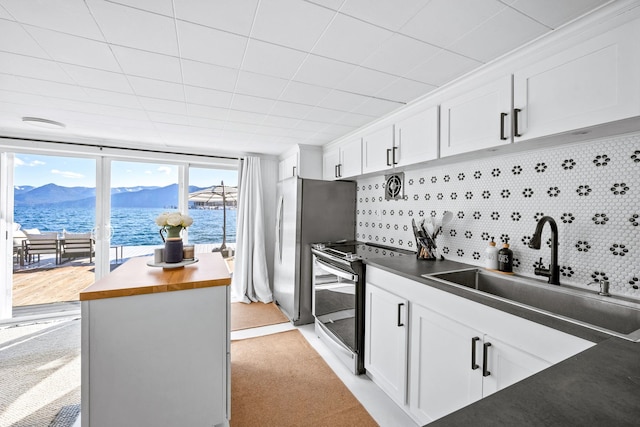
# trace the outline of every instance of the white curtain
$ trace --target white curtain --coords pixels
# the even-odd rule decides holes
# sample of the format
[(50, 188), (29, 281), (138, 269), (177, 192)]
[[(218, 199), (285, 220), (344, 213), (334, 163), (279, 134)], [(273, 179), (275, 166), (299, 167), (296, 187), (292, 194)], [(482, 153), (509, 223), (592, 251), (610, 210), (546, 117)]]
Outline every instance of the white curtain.
[(236, 244), (236, 251), (232, 284), (232, 296), (235, 301), (241, 301), (246, 303), (259, 301), (265, 303), (271, 302), (273, 298), (269, 284), (265, 245), (264, 210), (260, 158), (248, 156), (240, 163), (240, 179), (238, 191), (238, 202)]

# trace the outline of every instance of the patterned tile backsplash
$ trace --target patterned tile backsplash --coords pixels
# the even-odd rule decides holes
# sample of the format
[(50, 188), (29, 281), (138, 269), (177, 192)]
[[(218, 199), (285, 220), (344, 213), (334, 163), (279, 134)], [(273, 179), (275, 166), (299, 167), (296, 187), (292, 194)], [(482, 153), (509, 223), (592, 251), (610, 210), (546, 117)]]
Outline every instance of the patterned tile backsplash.
[(546, 268), (550, 261), (550, 226), (544, 225), (541, 250), (529, 249), (528, 244), (535, 230), (538, 219), (544, 216), (553, 216), (559, 228), (559, 261), (562, 283), (583, 287), (597, 279), (610, 280), (610, 293), (640, 299), (640, 133), (600, 140), (568, 145), (414, 170), (405, 171), (403, 200), (385, 200), (385, 175), (358, 179), (357, 239), (413, 250), (416, 246), (411, 225), (412, 217), (418, 222), (426, 216), (441, 217), (444, 211), (452, 211), (454, 219), (444, 229), (436, 241), (445, 258), (477, 265), (484, 266), (484, 252), (492, 236), (501, 248), (501, 241), (508, 241), (514, 253), (514, 273), (534, 277), (534, 269), (541, 262)]

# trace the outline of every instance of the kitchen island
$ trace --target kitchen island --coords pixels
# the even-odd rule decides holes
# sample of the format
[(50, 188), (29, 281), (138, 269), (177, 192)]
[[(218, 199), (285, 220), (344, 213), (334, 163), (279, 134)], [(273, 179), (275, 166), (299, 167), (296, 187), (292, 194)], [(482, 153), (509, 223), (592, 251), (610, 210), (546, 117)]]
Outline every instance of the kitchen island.
[(153, 258), (133, 258), (80, 293), (82, 316), (82, 427), (123, 426), (227, 425), (230, 411), (229, 326), (229, 295), (230, 273), (220, 253), (197, 254), (197, 263), (174, 269), (153, 268), (146, 264)]
[(397, 258), (368, 260), (366, 264), (406, 279), (447, 292), (592, 342), (596, 345), (525, 379), (434, 421), (428, 426), (455, 426), (472, 424), (479, 426), (513, 425), (524, 426), (536, 426), (637, 425), (640, 418), (640, 406), (636, 400), (640, 392), (640, 343), (625, 340), (569, 322), (558, 319), (432, 280), (426, 279), (422, 275), (463, 268), (478, 268), (471, 265), (449, 261), (426, 262), (409, 257)]

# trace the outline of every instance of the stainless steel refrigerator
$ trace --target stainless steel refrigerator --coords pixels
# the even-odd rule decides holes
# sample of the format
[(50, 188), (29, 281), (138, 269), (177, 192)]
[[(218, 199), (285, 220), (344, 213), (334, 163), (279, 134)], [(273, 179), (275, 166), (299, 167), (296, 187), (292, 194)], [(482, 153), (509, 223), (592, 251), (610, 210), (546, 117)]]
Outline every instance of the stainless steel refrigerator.
[(292, 177), (278, 183), (277, 197), (276, 241), (274, 259), (274, 300), (295, 326), (313, 322), (311, 302), (312, 296), (312, 258), (310, 250), (311, 243), (345, 240), (355, 240), (356, 183), (349, 181), (327, 181), (304, 179)]

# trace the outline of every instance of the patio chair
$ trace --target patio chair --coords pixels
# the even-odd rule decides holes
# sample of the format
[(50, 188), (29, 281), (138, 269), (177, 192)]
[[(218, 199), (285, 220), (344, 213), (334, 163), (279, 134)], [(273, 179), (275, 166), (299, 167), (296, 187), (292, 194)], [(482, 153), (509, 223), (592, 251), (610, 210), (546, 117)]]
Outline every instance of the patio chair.
[(59, 247), (58, 234), (55, 232), (50, 232), (37, 234), (33, 234), (26, 232), (26, 240), (23, 241), (22, 245), (23, 257), (29, 262), (33, 262), (34, 257), (37, 256), (40, 262), (40, 255), (53, 254), (56, 256), (56, 264), (59, 264)]
[(24, 255), (22, 250), (23, 246), (23, 243), (27, 238), (26, 234), (20, 229), (20, 224), (14, 223), (12, 232), (13, 240), (13, 254), (16, 259), (16, 263), (19, 263), (20, 265), (24, 265)]
[(69, 260), (77, 258), (82, 258), (89, 257), (89, 262), (93, 262), (93, 258), (95, 254), (94, 243), (91, 233), (65, 233), (60, 245), (60, 264), (65, 259)]

